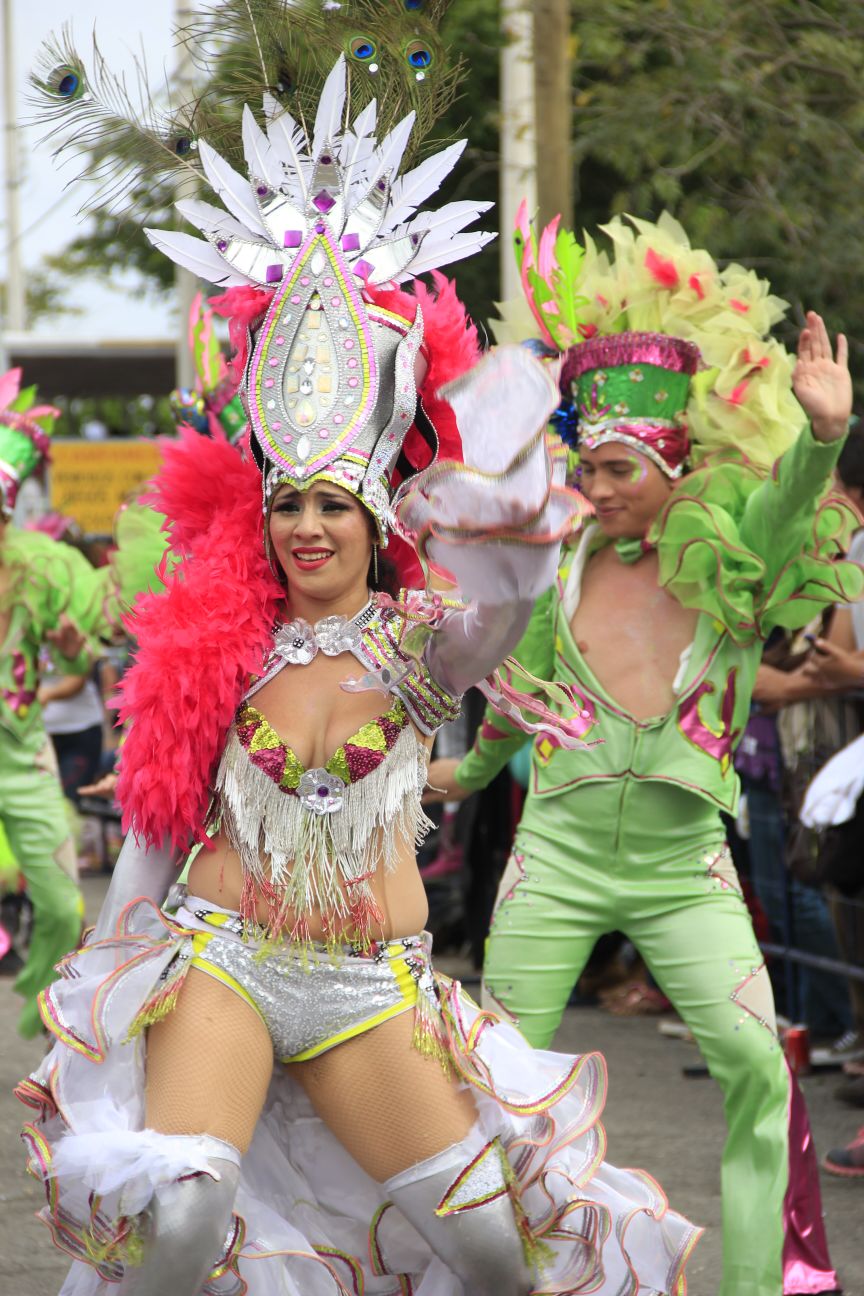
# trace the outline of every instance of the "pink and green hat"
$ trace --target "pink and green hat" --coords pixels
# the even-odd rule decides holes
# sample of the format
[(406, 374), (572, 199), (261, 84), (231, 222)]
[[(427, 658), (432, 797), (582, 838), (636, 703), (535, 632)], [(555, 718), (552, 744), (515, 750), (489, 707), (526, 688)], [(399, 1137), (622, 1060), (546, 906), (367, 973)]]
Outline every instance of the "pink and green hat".
[(13, 368), (0, 377), (0, 518), (7, 521), (11, 518), (21, 484), (49, 458), (49, 438), (55, 419), (61, 412), (54, 407), (36, 404), (36, 387), (21, 389), (21, 368)]
[(700, 350), (692, 343), (669, 335), (641, 332), (624, 332), (597, 337), (569, 348), (565, 355), (561, 378), (562, 390), (570, 395), (577, 420), (579, 445), (591, 450), (612, 442), (623, 443), (647, 457), (669, 477), (675, 480), (681, 474), (690, 447), (685, 413), (689, 398), (690, 379), (700, 366)]

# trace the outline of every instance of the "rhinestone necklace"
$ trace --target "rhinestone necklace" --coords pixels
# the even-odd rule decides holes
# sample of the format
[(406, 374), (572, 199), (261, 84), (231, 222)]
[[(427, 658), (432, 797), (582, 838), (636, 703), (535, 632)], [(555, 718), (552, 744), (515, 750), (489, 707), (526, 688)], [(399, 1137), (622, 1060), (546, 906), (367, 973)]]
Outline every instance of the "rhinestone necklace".
[(275, 635), (274, 642), (275, 652), (288, 663), (294, 665), (307, 665), (314, 659), (319, 651), (328, 656), (337, 656), (355, 649), (360, 643), (363, 631), (375, 617), (377, 609), (374, 599), (371, 595), (366, 605), (353, 618), (337, 615), (322, 618), (313, 625), (301, 617), (280, 626)]

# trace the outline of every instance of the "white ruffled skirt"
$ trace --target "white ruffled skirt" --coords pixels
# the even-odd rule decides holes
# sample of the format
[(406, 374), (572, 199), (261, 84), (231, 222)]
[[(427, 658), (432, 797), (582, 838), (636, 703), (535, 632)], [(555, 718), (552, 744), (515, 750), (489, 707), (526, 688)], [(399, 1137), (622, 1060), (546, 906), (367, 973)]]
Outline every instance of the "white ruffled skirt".
[[(61, 965), (61, 978), (43, 995), (43, 1019), (57, 1039), (40, 1068), (19, 1086), (18, 1096), (35, 1111), (23, 1134), (31, 1171), (42, 1180), (47, 1198), (41, 1213), (57, 1245), (75, 1258), (60, 1296), (110, 1296), (141, 1248), (138, 1216), (153, 1194), (185, 1175), (206, 1170), (207, 1141), (161, 1135), (144, 1129), (144, 1033), (133, 1028), (172, 994), (170, 969), (188, 936), (152, 903), (142, 899), (123, 908), (114, 936), (86, 945)], [(502, 1140), (514, 1172), (513, 1200), (539, 1293), (591, 1293), (595, 1296), (686, 1292), (684, 1268), (701, 1231), (670, 1209), (659, 1185), (645, 1172), (617, 1169), (605, 1162), (606, 1138), (600, 1119), (607, 1089), (605, 1063), (597, 1053), (576, 1057), (532, 1049), (513, 1027), (478, 1009), (457, 983), (440, 979), (442, 1037), (458, 1077), (475, 1091), (482, 1137)], [(211, 1296), (473, 1296), (461, 1284), (317, 1117), (287, 1068), (277, 1067), (253, 1142), (241, 1165), (241, 1180), (224, 1256), (203, 1290)]]

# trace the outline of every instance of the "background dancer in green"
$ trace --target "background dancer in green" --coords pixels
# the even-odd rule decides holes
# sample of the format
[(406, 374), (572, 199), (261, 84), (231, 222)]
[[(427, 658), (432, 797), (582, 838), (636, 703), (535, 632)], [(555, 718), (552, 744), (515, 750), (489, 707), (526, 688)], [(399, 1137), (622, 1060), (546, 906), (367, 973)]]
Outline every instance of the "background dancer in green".
[[(571, 685), (596, 722), (594, 750), (563, 751), (550, 736), (535, 739), (528, 798), (493, 916), (484, 972), (486, 1002), (515, 1021), (534, 1045), (547, 1047), (598, 936), (617, 929), (627, 933), (692, 1032), (723, 1091), (729, 1131), (722, 1166), (724, 1250), (722, 1296), (761, 1296), (834, 1290), (836, 1284), (822, 1230), (815, 1161), (804, 1163), (808, 1120), (779, 1045), (770, 984), (725, 840), (720, 810), (734, 814), (739, 786), (730, 758), (745, 723), (763, 640), (774, 626), (801, 626), (824, 604), (861, 593), (861, 569), (835, 559), (849, 515), (837, 500), (822, 500), (845, 435), (852, 395), (843, 337), (834, 356), (822, 319), (808, 314), (795, 364), (766, 332), (784, 308), (753, 274), (733, 265), (721, 273), (706, 253), (693, 250), (675, 221), (613, 223), (614, 260), (550, 226), (537, 247), (523, 216), (517, 242), (524, 286), (547, 348), (564, 353), (559, 427), (579, 450), (582, 487), (597, 513), (566, 553), (557, 584), (540, 600), (518, 652), (529, 671)], [(462, 762), (433, 762), (429, 782), (451, 797), (485, 786), (525, 740), (488, 709), (473, 750)]]
[(83, 919), (83, 901), (77, 885), (77, 862), (52, 745), (44, 727), (38, 697), (40, 652), (48, 650), (58, 670), (72, 675), (88, 672), (91, 658), (81, 631), (90, 632), (102, 616), (101, 584), (91, 566), (78, 551), (37, 532), (19, 530), (10, 521), (19, 485), (39, 467), (48, 452), (48, 435), (57, 412), (52, 407), (35, 405), (35, 388), (20, 390), (20, 369), (0, 376), (0, 817), (14, 856), (24, 876), (33, 907), (34, 921), (27, 961), (14, 986), (26, 999), (18, 1023), (20, 1032), (30, 1038), (41, 1028), (36, 995), (52, 980), (54, 965), (78, 943)]

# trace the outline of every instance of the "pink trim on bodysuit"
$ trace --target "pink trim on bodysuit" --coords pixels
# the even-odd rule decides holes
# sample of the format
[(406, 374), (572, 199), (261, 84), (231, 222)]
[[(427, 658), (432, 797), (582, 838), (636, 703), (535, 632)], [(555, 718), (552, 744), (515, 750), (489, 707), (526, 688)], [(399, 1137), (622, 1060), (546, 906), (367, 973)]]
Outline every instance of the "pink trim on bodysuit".
[(783, 1262), (783, 1296), (814, 1296), (818, 1293), (841, 1291), (839, 1280), (831, 1265), (823, 1220), (818, 1167), (806, 1106), (796, 1079), (787, 1066), (790, 1085), (788, 1115), (789, 1141), (789, 1176), (783, 1211), (784, 1233)]

